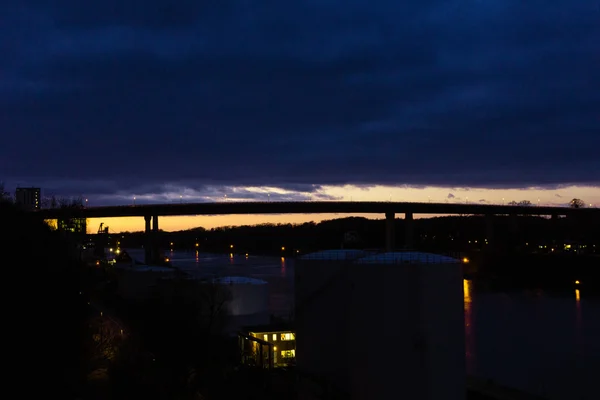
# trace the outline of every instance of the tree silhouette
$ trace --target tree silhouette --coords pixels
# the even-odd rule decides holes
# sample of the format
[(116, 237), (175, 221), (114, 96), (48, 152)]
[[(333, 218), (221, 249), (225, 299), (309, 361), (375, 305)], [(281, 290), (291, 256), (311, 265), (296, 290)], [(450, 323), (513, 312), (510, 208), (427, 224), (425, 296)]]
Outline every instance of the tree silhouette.
[(0, 201), (11, 201), (10, 192), (9, 192), (5, 190), (5, 186), (3, 182), (0, 182)]
[(34, 392), (53, 393), (62, 398), (73, 398), (83, 383), (83, 364), (82, 351), (89, 307), (87, 301), (84, 269), (72, 255), (70, 245), (32, 213), (28, 213), (7, 202), (0, 202), (0, 250), (2, 254), (3, 278), (5, 283), (4, 296), (12, 305), (4, 310), (3, 319), (10, 322), (11, 328), (3, 330), (6, 335), (4, 342), (14, 350), (4, 353), (6, 365), (10, 365), (10, 376), (7, 383), (31, 397), (37, 397)]
[(575, 199), (572, 199), (569, 205), (572, 208), (584, 208), (585, 206), (585, 204), (583, 200), (577, 198), (573, 198)]

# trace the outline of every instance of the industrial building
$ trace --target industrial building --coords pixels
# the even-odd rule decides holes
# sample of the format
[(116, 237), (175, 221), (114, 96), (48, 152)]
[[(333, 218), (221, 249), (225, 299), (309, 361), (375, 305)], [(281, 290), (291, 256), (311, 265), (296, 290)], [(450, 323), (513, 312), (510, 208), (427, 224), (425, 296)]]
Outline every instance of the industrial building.
[[(296, 367), (300, 375), (318, 377), (327, 382), (329, 392), (336, 392), (358, 400), (366, 399), (465, 400), (465, 349), (462, 270), (460, 261), (452, 258), (428, 253), (410, 252), (368, 253), (355, 250), (335, 250), (304, 255), (296, 263), (296, 320), (297, 346)], [(308, 399), (311, 393), (303, 393)]]

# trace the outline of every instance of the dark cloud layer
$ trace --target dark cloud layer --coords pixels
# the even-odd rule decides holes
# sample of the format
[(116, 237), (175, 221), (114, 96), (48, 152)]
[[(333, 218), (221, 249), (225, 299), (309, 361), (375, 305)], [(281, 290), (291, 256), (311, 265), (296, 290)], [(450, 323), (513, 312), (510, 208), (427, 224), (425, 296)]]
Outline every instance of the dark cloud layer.
[(5, 0), (0, 13), (0, 166), (3, 179), (30, 183), (67, 181), (81, 185), (73, 191), (86, 192), (81, 186), (99, 185), (93, 193), (134, 193), (171, 184), (193, 188), (250, 185), (390, 184), (498, 187), (520, 187), (569, 184), (598, 185), (600, 134), (600, 10), (596, 0), (552, 2), (538, 0), (476, 1), (423, 0), (409, 5), (395, 1), (276, 1), (250, 2), (238, 0), (209, 1)]

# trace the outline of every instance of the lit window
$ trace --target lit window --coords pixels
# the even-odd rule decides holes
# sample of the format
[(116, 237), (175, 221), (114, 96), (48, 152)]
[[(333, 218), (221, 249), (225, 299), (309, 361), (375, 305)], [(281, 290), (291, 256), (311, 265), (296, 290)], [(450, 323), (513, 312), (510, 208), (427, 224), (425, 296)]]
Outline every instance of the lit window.
[(281, 352), (281, 356), (284, 358), (291, 358), (295, 357), (295, 349), (291, 349), (293, 350), (282, 350)]
[(281, 335), (281, 339), (279, 340), (286, 341), (295, 340), (295, 335), (292, 333), (282, 333)]
[(268, 335), (264, 334), (266, 335), (263, 335), (264, 341), (268, 341)]
[(272, 340), (275, 341), (277, 340), (277, 334), (273, 334), (272, 336)]

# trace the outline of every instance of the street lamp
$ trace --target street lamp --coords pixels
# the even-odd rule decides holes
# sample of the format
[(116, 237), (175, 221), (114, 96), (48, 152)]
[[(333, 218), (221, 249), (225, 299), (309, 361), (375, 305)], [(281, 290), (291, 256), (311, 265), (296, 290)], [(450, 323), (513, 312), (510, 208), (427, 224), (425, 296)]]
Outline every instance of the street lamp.
[(133, 198), (133, 205), (135, 205), (136, 199), (135, 195)]

